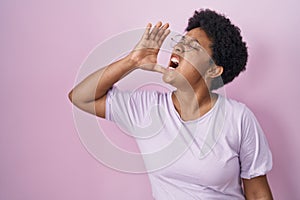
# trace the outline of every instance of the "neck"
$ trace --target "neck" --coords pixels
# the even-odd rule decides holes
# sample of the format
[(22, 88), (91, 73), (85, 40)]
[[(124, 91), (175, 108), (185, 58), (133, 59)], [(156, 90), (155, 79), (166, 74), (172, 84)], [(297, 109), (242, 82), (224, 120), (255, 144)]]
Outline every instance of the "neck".
[(182, 119), (188, 121), (186, 120), (191, 120), (196, 119), (202, 116), (210, 110), (213, 106), (216, 101), (217, 97), (217, 95), (213, 93), (206, 89), (191, 90), (187, 90), (183, 91), (178, 89), (172, 93), (172, 98), (174, 106)]

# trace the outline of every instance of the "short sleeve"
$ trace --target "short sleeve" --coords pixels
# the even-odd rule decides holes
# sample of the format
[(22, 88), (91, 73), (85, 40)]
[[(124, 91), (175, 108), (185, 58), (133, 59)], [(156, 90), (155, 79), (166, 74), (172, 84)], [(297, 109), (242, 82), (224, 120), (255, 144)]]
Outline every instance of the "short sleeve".
[(116, 123), (122, 130), (127, 132), (132, 135), (138, 133), (139, 135), (141, 131), (147, 131), (144, 127), (150, 124), (155, 117), (151, 116), (151, 111), (158, 103), (158, 93), (154, 91), (147, 91), (143, 90), (135, 91), (121, 91), (115, 86), (108, 91), (106, 101), (106, 105), (105, 118)]
[(116, 115), (118, 112), (127, 113), (126, 111), (128, 99), (130, 98), (129, 95), (130, 95), (129, 93), (124, 91), (120, 91), (116, 86), (113, 86), (108, 92), (107, 94), (106, 101), (105, 118), (110, 121), (114, 121), (115, 123), (116, 119), (114, 118), (118, 117)]
[(241, 178), (250, 179), (259, 176), (264, 175), (271, 170), (272, 166), (272, 156), (267, 140), (263, 131), (256, 118), (252, 112), (246, 107), (245, 108), (242, 117), (242, 122), (241, 129), (242, 133), (241, 140), (240, 153), (241, 174)]

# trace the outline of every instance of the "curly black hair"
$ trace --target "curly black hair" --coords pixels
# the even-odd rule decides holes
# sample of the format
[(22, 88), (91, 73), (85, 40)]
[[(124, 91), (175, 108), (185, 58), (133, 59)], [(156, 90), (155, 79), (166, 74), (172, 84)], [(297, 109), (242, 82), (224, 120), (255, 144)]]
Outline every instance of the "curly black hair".
[(211, 50), (212, 48), (212, 58), (216, 65), (223, 67), (223, 72), (221, 77), (213, 79), (211, 85), (210, 89), (212, 90), (217, 89), (230, 82), (239, 75), (241, 71), (244, 71), (247, 62), (248, 54), (246, 44), (242, 39), (239, 28), (231, 23), (231, 21), (223, 15), (217, 13), (209, 9), (202, 9), (195, 12), (193, 16), (189, 19), (188, 24), (186, 31), (189, 31), (195, 28), (200, 28), (205, 31), (212, 43)]

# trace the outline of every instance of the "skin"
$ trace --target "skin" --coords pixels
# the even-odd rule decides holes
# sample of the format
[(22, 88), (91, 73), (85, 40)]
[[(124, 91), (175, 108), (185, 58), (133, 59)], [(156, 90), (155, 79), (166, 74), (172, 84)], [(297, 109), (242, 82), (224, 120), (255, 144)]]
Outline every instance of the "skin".
[(223, 71), (223, 67), (214, 65), (210, 66), (208, 63), (212, 53), (210, 47), (211, 43), (204, 31), (199, 28), (189, 31), (186, 35), (192, 43), (193, 42), (198, 43), (204, 49), (200, 50), (194, 50), (186, 51), (183, 45), (179, 45), (175, 46), (173, 53), (180, 57), (179, 66), (174, 70), (166, 70), (163, 74), (163, 80), (176, 88), (176, 90), (173, 94), (172, 97), (174, 105), (181, 118), (186, 121), (196, 119), (202, 116), (212, 108), (217, 99), (217, 96), (209, 90), (212, 78), (219, 76)]
[[(72, 89), (69, 94), (70, 101), (76, 106), (84, 111), (105, 119), (105, 107), (106, 95), (109, 89), (118, 81), (137, 68), (150, 71), (161, 73), (165, 82), (172, 85), (176, 88), (172, 95), (173, 104), (181, 118), (186, 121), (198, 118), (210, 110), (213, 106), (217, 99), (217, 95), (213, 93), (209, 90), (212, 79), (222, 74), (223, 70), (223, 66), (209, 65), (208, 62), (212, 54), (211, 45), (212, 43), (204, 31), (199, 28), (194, 29), (186, 33), (189, 42), (195, 42), (202, 46), (203, 50), (198, 50), (186, 51), (184, 44), (177, 44), (174, 48), (172, 56), (177, 56), (180, 60), (179, 65), (175, 70), (163, 67), (157, 64), (157, 57), (160, 48), (163, 42), (170, 32), (169, 25), (159, 22), (152, 28), (152, 24), (148, 24), (142, 38), (132, 51), (125, 57), (93, 73), (86, 78)], [(247, 200), (271, 200), (272, 196), (266, 175), (250, 179), (242, 179), (245, 196)]]
[(267, 176), (265, 175), (261, 176), (260, 176), (250, 179), (242, 179), (243, 183), (244, 191), (246, 199), (247, 200), (273, 200), (272, 194), (267, 180)]

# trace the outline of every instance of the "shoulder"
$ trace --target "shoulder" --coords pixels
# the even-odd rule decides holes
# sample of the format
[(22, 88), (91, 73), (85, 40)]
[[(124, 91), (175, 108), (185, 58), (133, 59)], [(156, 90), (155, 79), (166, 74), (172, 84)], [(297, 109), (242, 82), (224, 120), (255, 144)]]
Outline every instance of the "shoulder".
[(244, 103), (237, 100), (233, 99), (223, 96), (221, 96), (221, 100), (222, 99), (224, 103), (223, 103), (227, 112), (228, 113), (240, 115), (244, 115), (246, 113), (251, 112), (247, 105)]
[(163, 92), (155, 90), (147, 90), (141, 89), (135, 90), (129, 91), (131, 90), (122, 90), (116, 86), (114, 86), (109, 90), (108, 95), (108, 102), (119, 101), (125, 102), (131, 104), (141, 104), (139, 103), (146, 104), (154, 104), (163, 102), (167, 101), (169, 94), (169, 92)]
[(258, 124), (258, 122), (255, 115), (251, 110), (245, 103), (232, 99), (223, 96), (222, 98), (224, 99), (224, 107), (226, 114), (227, 119), (231, 121), (231, 122), (235, 122), (238, 126), (244, 127), (251, 124)]

